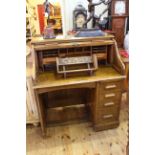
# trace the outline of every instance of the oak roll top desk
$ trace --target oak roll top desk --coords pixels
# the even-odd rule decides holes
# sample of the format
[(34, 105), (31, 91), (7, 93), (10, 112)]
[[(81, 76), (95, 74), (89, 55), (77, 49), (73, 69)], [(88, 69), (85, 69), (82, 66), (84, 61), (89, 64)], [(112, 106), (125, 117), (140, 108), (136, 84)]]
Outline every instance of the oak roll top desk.
[[(32, 41), (33, 52), (32, 50), (33, 58), (33, 87), (35, 94), (40, 119), (41, 127), (43, 135), (46, 135), (46, 130), (49, 124), (55, 123), (66, 122), (77, 120), (81, 120), (85, 119), (90, 121), (95, 131), (113, 128), (117, 127), (119, 124), (119, 116), (121, 97), (123, 89), (123, 84), (125, 77), (125, 67), (121, 59), (118, 51), (117, 44), (112, 35), (108, 35), (101, 37), (78, 38), (70, 37), (45, 40), (42, 38), (34, 38)], [(75, 57), (79, 57), (88, 56), (90, 55), (95, 55), (97, 61), (98, 67), (91, 75), (87, 72), (78, 72), (74, 75), (68, 74), (65, 78), (57, 72), (57, 58)]]

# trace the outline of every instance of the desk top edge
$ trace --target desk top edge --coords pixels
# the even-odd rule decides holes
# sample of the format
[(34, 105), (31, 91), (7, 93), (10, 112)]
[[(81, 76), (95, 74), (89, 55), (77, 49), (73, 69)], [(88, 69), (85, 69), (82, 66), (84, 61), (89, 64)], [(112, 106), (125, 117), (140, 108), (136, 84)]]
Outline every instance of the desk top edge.
[(74, 41), (72, 40), (77, 41), (82, 41), (95, 39), (94, 40), (100, 39), (104, 39), (102, 40), (106, 39), (104, 40), (109, 39), (114, 39), (114, 36), (112, 35), (104, 35), (106, 36), (92, 37), (80, 37), (66, 36), (68, 37), (61, 36), (57, 36), (57, 38), (55, 39), (43, 39), (43, 37), (33, 37), (31, 43), (33, 45), (38, 44), (42, 43), (40, 44), (44, 43), (47, 44), (45, 43), (56, 42), (63, 42)]
[(65, 86), (74, 85), (84, 84), (88, 84), (96, 82), (112, 81), (116, 81), (125, 79), (127, 77), (125, 75), (121, 75), (123, 76), (119, 76), (114, 78), (105, 78), (107, 79), (103, 78), (94, 80), (86, 81), (79, 81), (68, 83), (65, 84), (65, 83), (61, 85), (62, 84), (57, 85), (53, 84), (47, 84), (39, 85), (35, 85), (34, 84), (33, 89), (37, 90), (35, 89), (44, 89), (49, 88), (60, 87), (64, 86), (65, 88)]

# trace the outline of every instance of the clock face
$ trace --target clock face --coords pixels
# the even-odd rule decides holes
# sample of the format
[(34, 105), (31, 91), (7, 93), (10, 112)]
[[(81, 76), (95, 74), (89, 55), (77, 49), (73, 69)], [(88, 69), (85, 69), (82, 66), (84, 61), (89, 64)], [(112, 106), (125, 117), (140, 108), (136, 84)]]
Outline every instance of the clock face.
[(76, 19), (75, 23), (76, 21), (77, 28), (82, 28), (84, 23), (85, 23), (85, 18), (83, 14), (78, 14), (80, 15), (77, 15)]
[(125, 9), (125, 1), (116, 1), (115, 4), (115, 14), (116, 14), (120, 15), (125, 14), (126, 10)]

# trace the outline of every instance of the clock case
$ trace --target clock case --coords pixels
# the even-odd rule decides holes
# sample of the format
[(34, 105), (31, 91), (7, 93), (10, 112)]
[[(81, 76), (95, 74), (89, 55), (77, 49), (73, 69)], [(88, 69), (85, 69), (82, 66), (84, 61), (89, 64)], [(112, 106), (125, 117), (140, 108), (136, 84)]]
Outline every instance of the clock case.
[[(128, 4), (129, 1), (127, 0), (112, 0), (111, 7), (111, 15), (114, 16), (128, 16), (129, 13)], [(125, 13), (120, 15), (120, 14), (115, 13), (115, 6), (117, 2), (124, 2), (125, 4)]]
[[(124, 39), (126, 32), (127, 34), (126, 30), (128, 29), (127, 27), (129, 23), (129, 0), (112, 0), (112, 2), (108, 12), (109, 16), (109, 29), (111, 29), (115, 36), (115, 38), (117, 42), (119, 48), (123, 48)], [(116, 2), (118, 2), (119, 1), (123, 1), (125, 4), (125, 13), (120, 15), (121, 14), (115, 14), (115, 6)]]
[[(86, 22), (87, 18), (87, 10), (80, 4), (81, 5), (77, 5), (73, 12), (73, 27), (75, 31), (82, 29), (81, 28), (80, 26), (79, 28), (76, 22), (78, 15), (80, 15), (80, 14), (84, 16), (84, 19)], [(87, 23), (86, 25), (82, 28), (87, 28)]]

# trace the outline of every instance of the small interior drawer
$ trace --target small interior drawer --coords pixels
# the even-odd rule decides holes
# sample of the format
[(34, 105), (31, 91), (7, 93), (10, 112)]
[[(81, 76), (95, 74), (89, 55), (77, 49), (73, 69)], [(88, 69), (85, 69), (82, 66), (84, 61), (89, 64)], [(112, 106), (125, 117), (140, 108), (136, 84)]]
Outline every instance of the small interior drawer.
[(101, 84), (101, 90), (107, 91), (110, 90), (121, 90), (123, 85), (122, 86), (122, 81), (116, 81), (112, 82), (106, 82)]

